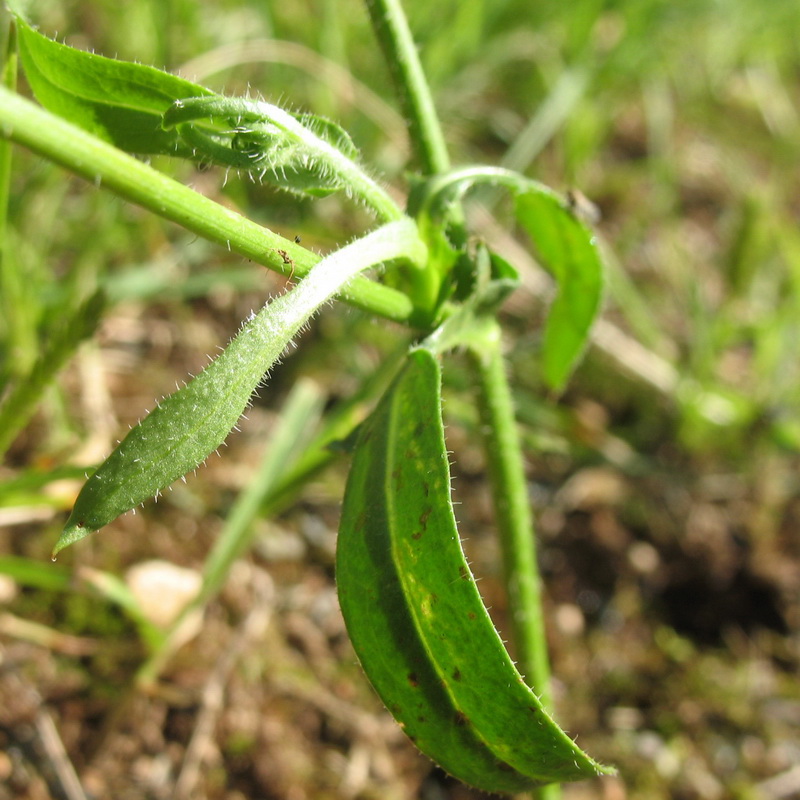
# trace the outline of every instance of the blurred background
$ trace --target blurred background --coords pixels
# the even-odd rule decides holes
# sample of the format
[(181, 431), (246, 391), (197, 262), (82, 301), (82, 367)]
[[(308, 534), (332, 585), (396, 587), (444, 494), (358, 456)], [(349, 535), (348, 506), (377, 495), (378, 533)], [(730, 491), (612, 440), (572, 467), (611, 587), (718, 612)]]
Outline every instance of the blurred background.
[[(607, 305), (587, 354), (563, 397), (549, 397), (537, 377), (538, 342), (550, 287), (496, 197), (480, 197), (468, 208), (473, 227), (522, 272), (523, 285), (502, 311), (539, 535), (558, 720), (596, 759), (619, 766), (620, 776), (564, 787), (565, 798), (698, 800), (800, 798), (800, 480), (800, 44), (800, 6), (792, 0), (576, 0), (568, 4), (511, 0), (404, 0), (455, 163), (498, 163), (586, 199), (609, 264)], [(85, 299), (101, 288), (107, 300), (93, 335), (29, 399), (36, 412), (9, 444), (0, 478), (0, 798), (384, 798), (478, 798), (431, 767), (394, 725), (360, 673), (338, 614), (332, 557), (348, 458), (338, 455), (309, 482), (280, 482), (331, 413), (354, 421), (370, 407), (358, 388), (406, 346), (408, 332), (340, 305), (325, 309), (272, 377), (228, 446), (173, 491), (51, 560), (49, 554), (87, 470), (99, 462), (155, 401), (205, 364), (250, 312), (286, 286), (280, 279), (14, 147), (0, 286), (0, 387), (28, 386)], [(253, 96), (331, 117), (349, 131), (372, 171), (403, 198), (415, 165), (366, 11), (357, 1), (39, 0), (30, 11), (41, 32), (79, 48), (166, 68), (219, 91)], [(158, 158), (153, 165), (305, 246), (325, 253), (368, 229), (371, 219), (343, 197), (298, 200), (241, 175)], [(500, 630), (507, 612), (467, 373), (455, 357), (446, 369), (446, 421), (462, 537)], [(214, 545), (240, 534), (252, 544), (177, 626), (174, 611), (196, 595)]]

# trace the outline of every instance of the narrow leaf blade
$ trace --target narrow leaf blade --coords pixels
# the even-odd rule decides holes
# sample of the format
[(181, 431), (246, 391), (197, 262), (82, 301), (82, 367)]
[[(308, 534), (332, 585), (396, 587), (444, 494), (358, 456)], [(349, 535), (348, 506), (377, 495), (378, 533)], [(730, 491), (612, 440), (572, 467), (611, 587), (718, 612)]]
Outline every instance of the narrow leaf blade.
[(239, 333), (217, 359), (187, 385), (167, 398), (135, 427), (85, 484), (56, 545), (52, 555), (104, 526), (120, 515), (153, 496), (196, 467), (223, 442), (245, 409), (255, 388), (295, 335), (320, 306), (336, 294), (359, 273), (376, 264), (396, 258), (425, 259), (424, 245), (419, 241), (414, 222), (406, 218), (381, 227), (322, 259), (295, 288), (272, 301), (245, 323)]
[(53, 551), (53, 555), (109, 523), (117, 517), (152, 497), (203, 462), (207, 456), (221, 445), (244, 411), (256, 386), (279, 356), (297, 328), (280, 330), (275, 327), (276, 303), (268, 305), (244, 326), (220, 356), (186, 386), (166, 398), (134, 428), (88, 480), (81, 491)]
[(591, 232), (564, 204), (554, 193), (538, 190), (530, 190), (518, 195), (516, 199), (517, 218), (531, 238), (543, 264), (552, 274), (557, 284), (557, 294), (550, 308), (545, 328), (542, 358), (543, 377), (551, 389), (558, 391), (563, 388), (585, 349), (592, 325), (601, 307), (604, 285), (602, 262)]

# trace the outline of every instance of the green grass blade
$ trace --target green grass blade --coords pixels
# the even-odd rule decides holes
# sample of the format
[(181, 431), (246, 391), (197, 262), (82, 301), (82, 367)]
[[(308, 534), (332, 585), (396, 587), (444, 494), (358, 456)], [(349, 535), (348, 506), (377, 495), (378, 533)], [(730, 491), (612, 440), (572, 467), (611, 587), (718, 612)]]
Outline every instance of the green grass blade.
[(134, 623), (143, 641), (150, 651), (157, 650), (165, 640), (166, 634), (148, 618), (143, 610), (139, 601), (126, 582), (110, 572), (89, 568), (81, 568), (80, 573), (81, 579), (106, 601), (119, 607)]
[(258, 472), (232, 508), (224, 527), (205, 565), (201, 598), (207, 598), (216, 593), (224, 581), (234, 560), (239, 557), (250, 543), (253, 521), (258, 515), (264, 499), (273, 489), (287, 469), (291, 468), (294, 460), (314, 423), (321, 414), (324, 399), (321, 389), (310, 380), (304, 379), (296, 383), (285, 403)]
[(6, 452), (16, 436), (35, 412), (39, 398), (80, 344), (93, 333), (99, 322), (104, 305), (104, 297), (100, 292), (91, 297), (61, 321), (38, 357), (29, 375), (14, 384), (0, 402), (0, 455)]
[(163, 640), (138, 672), (137, 683), (147, 686), (154, 682), (179, 640), (185, 622), (195, 610), (202, 608), (218, 593), (228, 576), (232, 565), (251, 543), (255, 531), (253, 523), (260, 513), (265, 497), (269, 496), (287, 468), (291, 466), (308, 437), (310, 429), (321, 413), (324, 399), (321, 389), (310, 380), (301, 380), (294, 385), (277, 420), (258, 470), (234, 504), (204, 566), (202, 586), (198, 594), (182, 611)]
[(73, 576), (71, 570), (48, 563), (18, 556), (4, 555), (0, 557), (0, 574), (8, 576), (22, 586), (49, 591), (65, 591), (71, 588), (73, 581)]

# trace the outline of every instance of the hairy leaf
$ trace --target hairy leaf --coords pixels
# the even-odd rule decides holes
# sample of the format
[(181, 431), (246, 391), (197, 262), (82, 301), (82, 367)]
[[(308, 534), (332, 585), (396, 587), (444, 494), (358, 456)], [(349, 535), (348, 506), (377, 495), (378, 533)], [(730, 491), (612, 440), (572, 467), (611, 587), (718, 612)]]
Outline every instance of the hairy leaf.
[(248, 170), (286, 190), (317, 196), (323, 196), (351, 185), (347, 175), (357, 168), (354, 161), (358, 152), (348, 134), (339, 126), (323, 117), (307, 114), (294, 114), (266, 102), (215, 95), (179, 100), (165, 113), (163, 123), (166, 128), (178, 130), (183, 138), (211, 162)]
[(208, 89), (152, 67), (108, 58), (72, 48), (43, 36), (17, 16), (20, 56), (26, 77), (37, 99), (44, 107), (125, 151), (146, 154), (165, 154), (192, 157), (192, 148), (181, 141), (176, 131), (165, 130), (161, 125), (163, 113), (178, 99), (212, 94)]
[(418, 747), (454, 776), (483, 790), (512, 792), (555, 781), (578, 780), (606, 771), (579, 749), (546, 713), (534, 692), (522, 681), (487, 613), (461, 549), (450, 498), (450, 476), (441, 415), (440, 368), (432, 353), (420, 348), (411, 353), (407, 364), (361, 431), (347, 485), (337, 551), (337, 581), (341, 607), (354, 647), (368, 676), (385, 703)]
[(256, 387), (309, 317), (358, 273), (380, 262), (398, 257), (423, 258), (412, 220), (406, 219), (382, 227), (320, 261), (296, 288), (275, 299), (245, 323), (239, 333), (217, 359), (187, 385), (164, 400), (134, 428), (85, 484), (54, 550), (54, 554), (110, 522), (118, 516), (153, 496), (198, 465), (223, 442), (245, 409)]

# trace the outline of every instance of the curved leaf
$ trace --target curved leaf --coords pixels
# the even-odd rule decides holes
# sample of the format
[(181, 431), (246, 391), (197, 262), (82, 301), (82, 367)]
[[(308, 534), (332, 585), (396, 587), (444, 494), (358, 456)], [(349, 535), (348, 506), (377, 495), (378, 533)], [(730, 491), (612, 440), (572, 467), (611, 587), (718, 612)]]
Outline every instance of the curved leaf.
[(450, 498), (450, 478), (441, 416), (440, 371), (434, 355), (420, 348), (410, 354), (408, 363), (361, 431), (345, 496), (337, 553), (337, 578), (341, 607), (353, 644), (367, 674), (386, 705), (418, 747), (457, 778), (488, 791), (517, 791), (555, 781), (578, 780), (607, 771), (583, 753), (549, 716), (514, 667), (483, 604), (460, 545)]
[(592, 233), (572, 210), (569, 203), (547, 191), (528, 191), (518, 195), (516, 203), (517, 218), (531, 238), (543, 264), (551, 273), (557, 283), (557, 294), (550, 307), (545, 328), (542, 358), (542, 372), (547, 384), (556, 391), (563, 388), (587, 345), (591, 327), (600, 309), (605, 285), (602, 262)]
[(381, 227), (320, 261), (297, 287), (272, 301), (243, 325), (239, 333), (217, 359), (187, 385), (167, 398), (135, 427), (83, 486), (53, 554), (93, 532), (160, 491), (197, 466), (223, 442), (245, 409), (256, 387), (309, 317), (358, 273), (378, 263), (398, 257), (424, 258), (414, 223), (407, 219)]
[[(353, 142), (344, 130), (324, 118), (305, 114), (296, 115), (267, 102), (215, 95), (179, 100), (165, 113), (163, 123), (166, 128), (175, 128), (202, 153), (215, 162), (252, 171), (283, 188), (303, 193), (320, 195), (343, 188), (368, 205), (386, 221), (400, 218), (403, 213), (387, 194), (354, 160), (357, 152)], [(211, 133), (197, 126), (209, 123), (223, 127), (221, 131)]]

